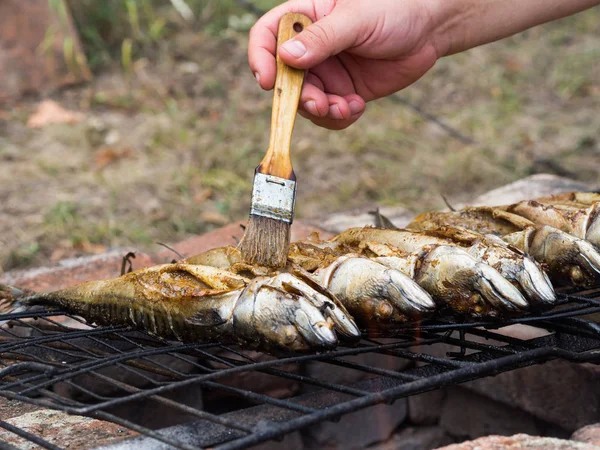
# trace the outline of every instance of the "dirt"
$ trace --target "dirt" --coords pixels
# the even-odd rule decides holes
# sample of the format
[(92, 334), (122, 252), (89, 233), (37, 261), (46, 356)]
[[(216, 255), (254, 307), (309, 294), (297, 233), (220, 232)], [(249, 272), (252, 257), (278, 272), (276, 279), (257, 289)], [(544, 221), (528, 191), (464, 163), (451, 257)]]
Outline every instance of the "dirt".
[[(253, 171), (267, 147), (272, 93), (260, 91), (246, 63), (247, 33), (227, 32), (218, 37), (181, 30), (153, 60), (137, 57), (127, 73), (116, 67), (98, 74), (92, 83), (51, 96), (62, 107), (85, 114), (80, 123), (28, 128), (26, 123), (42, 99), (33, 97), (0, 112), (0, 270), (50, 263), (66, 257), (105, 251), (108, 247), (129, 246), (155, 252), (158, 242), (174, 242), (248, 216)], [(574, 17), (538, 27), (515, 37), (441, 60), (427, 76), (394, 98), (383, 99), (369, 105), (364, 118), (343, 132), (325, 131), (299, 119), (293, 138), (292, 154), (298, 180), (297, 217), (310, 217), (367, 205), (400, 205), (417, 212), (444, 207), (443, 194), (452, 204), (532, 173), (548, 172), (596, 183), (600, 182), (600, 12), (597, 8)], [(418, 111), (429, 113), (451, 128), (451, 132)]]

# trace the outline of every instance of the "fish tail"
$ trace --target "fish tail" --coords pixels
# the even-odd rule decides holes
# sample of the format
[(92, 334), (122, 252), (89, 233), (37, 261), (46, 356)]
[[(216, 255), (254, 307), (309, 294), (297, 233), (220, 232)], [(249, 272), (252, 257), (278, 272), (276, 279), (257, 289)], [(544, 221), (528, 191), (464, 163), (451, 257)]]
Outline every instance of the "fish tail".
[(0, 327), (10, 320), (3, 320), (1, 315), (23, 312), (30, 306), (24, 300), (33, 292), (24, 290), (8, 285), (0, 284)]

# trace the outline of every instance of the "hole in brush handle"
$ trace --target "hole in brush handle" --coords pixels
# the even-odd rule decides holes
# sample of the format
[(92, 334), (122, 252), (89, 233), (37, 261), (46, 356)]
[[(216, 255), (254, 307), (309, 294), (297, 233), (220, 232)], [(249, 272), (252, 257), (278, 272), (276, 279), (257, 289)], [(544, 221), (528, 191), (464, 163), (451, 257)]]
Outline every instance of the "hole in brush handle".
[(304, 27), (303, 24), (299, 23), (300, 22), (295, 22), (293, 25), (293, 27), (294, 31), (298, 33), (302, 32)]

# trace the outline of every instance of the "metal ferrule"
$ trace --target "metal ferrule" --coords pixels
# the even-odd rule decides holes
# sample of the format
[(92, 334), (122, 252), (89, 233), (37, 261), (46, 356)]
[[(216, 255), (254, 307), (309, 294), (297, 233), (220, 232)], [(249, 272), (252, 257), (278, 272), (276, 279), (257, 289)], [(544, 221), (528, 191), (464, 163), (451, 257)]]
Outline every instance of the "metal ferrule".
[(267, 217), (286, 222), (292, 224), (295, 201), (296, 182), (294, 181), (260, 173), (255, 174), (253, 189), (250, 214), (260, 216)]

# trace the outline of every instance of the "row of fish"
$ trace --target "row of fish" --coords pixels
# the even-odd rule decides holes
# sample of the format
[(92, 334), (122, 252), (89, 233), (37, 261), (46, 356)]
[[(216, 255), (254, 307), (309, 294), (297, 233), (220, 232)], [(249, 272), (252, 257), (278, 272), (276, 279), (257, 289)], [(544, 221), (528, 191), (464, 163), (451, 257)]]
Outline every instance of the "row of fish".
[(286, 268), (277, 272), (245, 263), (235, 247), (218, 248), (178, 262), (134, 271), (115, 279), (89, 282), (53, 293), (31, 294), (10, 286), (0, 286), (0, 298), (14, 306), (42, 305), (61, 308), (98, 324), (123, 324), (142, 329), (164, 338), (191, 341), (234, 343), (271, 352), (334, 349), (339, 340), (350, 342), (359, 340), (362, 332), (388, 336), (403, 326), (438, 315), (461, 320), (477, 319), (496, 320), (552, 307), (556, 300), (553, 285), (593, 286), (600, 281), (600, 193), (571, 193), (548, 198), (526, 201), (503, 207), (471, 207), (458, 211), (426, 213), (419, 216), (404, 229), (397, 229), (382, 219), (379, 227), (351, 228), (329, 240), (322, 241), (315, 237), (291, 244)]

